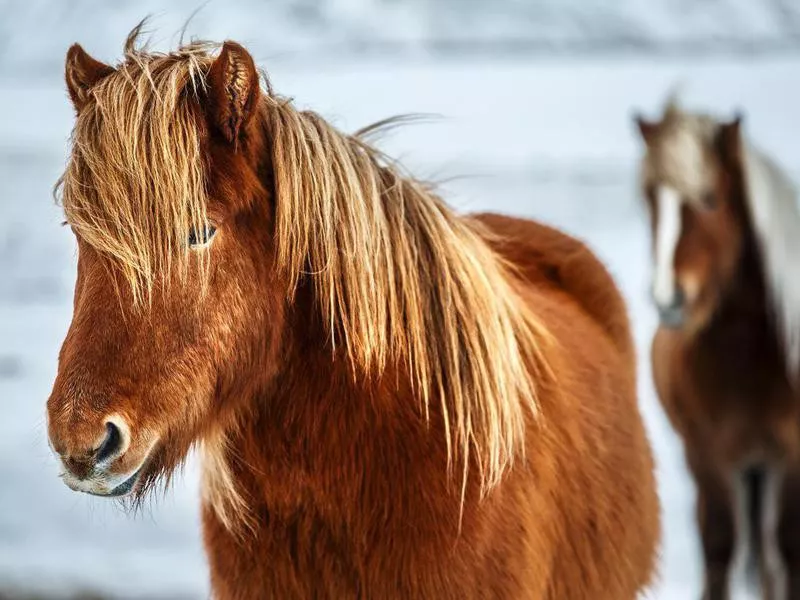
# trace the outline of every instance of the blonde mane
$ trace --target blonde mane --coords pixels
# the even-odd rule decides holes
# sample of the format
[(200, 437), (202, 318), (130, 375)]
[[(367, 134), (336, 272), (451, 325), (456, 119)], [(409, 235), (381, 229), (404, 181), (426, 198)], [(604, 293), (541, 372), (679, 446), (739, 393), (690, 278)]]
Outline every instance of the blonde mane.
[(768, 293), (772, 302), (779, 334), (784, 346), (788, 374), (794, 379), (800, 369), (800, 213), (797, 202), (797, 191), (789, 177), (767, 156), (748, 142), (743, 140), (743, 168), (748, 206), (763, 262)]
[(265, 115), (271, 139), (277, 210), (277, 238), (279, 262), (287, 268), (294, 288), (307, 268), (311, 275), (322, 313), (334, 344), (342, 344), (353, 362), (367, 371), (381, 371), (389, 361), (401, 361), (409, 370), (427, 415), (430, 398), (440, 399), (448, 445), (467, 457), (471, 445), (478, 450), (479, 467), (485, 484), (492, 487), (523, 443), (526, 412), (535, 412), (536, 405), (529, 369), (539, 355), (536, 342), (541, 336), (541, 328), (512, 288), (512, 274), (486, 243), (477, 224), (456, 214), (426, 187), (385, 162), (380, 154), (358, 138), (342, 135), (314, 113), (298, 112), (284, 100), (267, 97)]
[[(427, 418), (433, 401), (440, 406), (451, 468), (456, 460), (463, 470), (462, 496), (470, 463), (477, 466), (483, 493), (495, 486), (515, 459), (524, 452), (526, 422), (538, 413), (532, 371), (543, 365), (540, 345), (547, 333), (517, 294), (514, 271), (486, 244), (486, 234), (474, 220), (458, 216), (424, 185), (409, 177), (358, 136), (343, 135), (314, 113), (297, 111), (288, 100), (264, 91), (258, 115), (265, 129), (275, 194), (277, 263), (290, 278), (289, 299), (301, 281), (311, 282), (330, 343), (346, 352), (357, 375), (377, 375), (390, 363), (406, 370)], [(212, 61), (211, 46), (194, 44), (164, 56), (126, 48), (126, 61), (93, 90), (95, 101), (80, 114), (73, 137), (73, 154), (63, 178), (63, 201), (68, 220), (86, 241), (115, 259), (138, 295), (151, 288), (176, 260), (186, 262), (188, 255), (182, 244), (188, 228), (205, 222), (206, 184), (198, 127), (204, 127), (197, 99)], [(211, 474), (230, 496), (233, 485)]]

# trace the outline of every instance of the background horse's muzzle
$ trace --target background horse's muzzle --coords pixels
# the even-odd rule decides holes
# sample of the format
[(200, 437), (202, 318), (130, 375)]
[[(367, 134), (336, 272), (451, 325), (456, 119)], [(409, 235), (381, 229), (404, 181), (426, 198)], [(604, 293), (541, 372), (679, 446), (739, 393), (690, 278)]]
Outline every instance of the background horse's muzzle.
[(686, 303), (685, 296), (680, 289), (676, 289), (669, 304), (656, 303), (657, 308), (661, 325), (668, 328), (678, 328), (682, 326), (685, 320), (686, 314)]

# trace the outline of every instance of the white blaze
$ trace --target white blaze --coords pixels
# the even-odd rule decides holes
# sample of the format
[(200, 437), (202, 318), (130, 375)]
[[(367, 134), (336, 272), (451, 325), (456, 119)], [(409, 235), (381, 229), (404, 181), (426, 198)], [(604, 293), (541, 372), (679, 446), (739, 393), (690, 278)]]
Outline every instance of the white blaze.
[(659, 186), (655, 200), (657, 215), (657, 223), (655, 235), (655, 272), (653, 288), (653, 293), (656, 303), (661, 306), (668, 306), (672, 304), (675, 292), (674, 258), (681, 231), (681, 202), (680, 193), (668, 186)]

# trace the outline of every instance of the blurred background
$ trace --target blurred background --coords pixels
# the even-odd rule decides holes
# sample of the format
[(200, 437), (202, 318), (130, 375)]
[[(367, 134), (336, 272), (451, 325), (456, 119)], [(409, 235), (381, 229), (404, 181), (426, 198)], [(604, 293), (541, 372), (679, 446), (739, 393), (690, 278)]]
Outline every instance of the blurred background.
[(192, 459), (174, 487), (136, 516), (127, 516), (114, 503), (70, 492), (61, 482), (46, 441), (44, 406), (55, 373), (57, 353), (70, 319), (75, 260), (74, 243), (50, 192), (64, 164), (73, 113), (62, 83), (63, 58), (69, 45), (77, 40), (100, 61), (116, 62), (128, 30), (150, 13), (153, 48), (174, 48), (182, 25), (197, 10), (187, 29), (187, 37), (236, 40), (248, 47), (277, 90), (349, 131), (396, 113), (431, 113), (439, 116), (398, 130), (381, 145), (422, 177), (439, 181), (447, 201), (464, 210), (491, 210), (533, 217), (561, 227), (585, 240), (609, 264), (629, 303), (640, 351), (640, 402), (657, 455), (665, 534), (659, 580), (649, 596), (655, 599), (685, 599), (699, 596), (701, 567), (694, 530), (694, 491), (685, 471), (681, 446), (664, 419), (651, 387), (648, 353), (656, 318), (647, 296), (650, 263), (647, 221), (636, 187), (636, 167), (641, 148), (631, 120), (634, 109), (655, 117), (667, 93), (679, 83), (684, 104), (726, 116), (743, 109), (747, 133), (795, 177), (800, 169), (800, 4), (792, 0), (327, 0), (91, 1), (0, 0), (0, 598), (208, 598), (207, 572), (200, 540), (196, 462)]

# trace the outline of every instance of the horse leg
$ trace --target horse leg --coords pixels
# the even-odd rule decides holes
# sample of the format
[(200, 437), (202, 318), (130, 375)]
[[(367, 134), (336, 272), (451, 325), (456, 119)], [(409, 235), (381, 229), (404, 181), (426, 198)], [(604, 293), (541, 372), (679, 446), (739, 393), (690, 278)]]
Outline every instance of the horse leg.
[(782, 469), (773, 465), (762, 465), (743, 470), (738, 483), (744, 502), (740, 504), (743, 514), (738, 531), (741, 541), (748, 543), (745, 570), (748, 582), (760, 584), (764, 600), (787, 600), (787, 588), (786, 573), (778, 536), (779, 520), (781, 516), (782, 494), (784, 478)]
[(772, 537), (775, 550), (773, 558), (777, 593), (772, 596), (772, 600), (800, 600), (800, 467), (794, 466), (783, 471), (779, 487), (776, 491), (778, 495), (778, 502), (775, 507), (775, 511), (778, 516), (773, 525)]
[(703, 600), (727, 600), (729, 596), (729, 574), (735, 546), (735, 530), (733, 504), (730, 484), (721, 473), (698, 460), (689, 459), (689, 466), (693, 472), (697, 487), (697, 517), (705, 566), (705, 579)]

